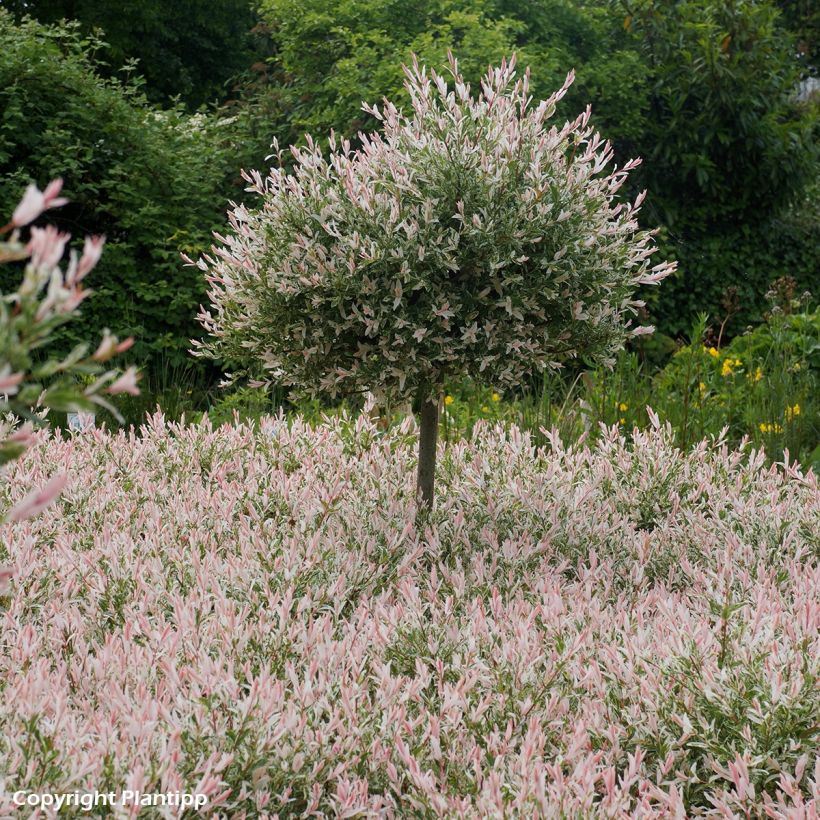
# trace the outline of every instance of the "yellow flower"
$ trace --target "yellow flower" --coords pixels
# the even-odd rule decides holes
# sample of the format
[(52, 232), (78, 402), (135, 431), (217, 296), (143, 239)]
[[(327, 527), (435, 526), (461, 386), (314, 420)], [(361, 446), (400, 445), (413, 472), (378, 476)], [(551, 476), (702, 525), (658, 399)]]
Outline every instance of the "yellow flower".
[(485, 405), (481, 407), (481, 411), (485, 413), (488, 413), (489, 411), (489, 407)]
[(712, 347), (708, 347), (704, 346), (704, 351), (708, 353), (711, 357), (717, 358), (720, 356), (719, 352), (716, 348)]
[(450, 395), (446, 395), (444, 399), (444, 403), (449, 406), (450, 405), (454, 402), (454, 398)]
[(501, 399), (500, 395), (496, 392), (494, 392), (491, 397), (493, 402), (497, 402)]
[(624, 425), (626, 422), (625, 418), (620, 418), (619, 420), (619, 424), (622, 425)]
[(733, 373), (732, 364), (730, 359), (726, 359), (723, 363), (721, 371), (721, 375), (724, 377), (731, 375)]
[(755, 382), (759, 382), (762, 378), (763, 374), (761, 368), (757, 367), (753, 374), (749, 372), (749, 378)]
[(764, 422), (759, 424), (759, 428), (762, 433), (781, 433), (783, 429), (782, 426), (777, 423)]
[(702, 395), (706, 390), (706, 386), (704, 382), (699, 382), (698, 389), (699, 387), (699, 391)]
[(786, 421), (792, 421), (795, 417), (800, 415), (800, 407), (799, 403), (794, 405), (786, 408), (785, 414), (784, 414)]

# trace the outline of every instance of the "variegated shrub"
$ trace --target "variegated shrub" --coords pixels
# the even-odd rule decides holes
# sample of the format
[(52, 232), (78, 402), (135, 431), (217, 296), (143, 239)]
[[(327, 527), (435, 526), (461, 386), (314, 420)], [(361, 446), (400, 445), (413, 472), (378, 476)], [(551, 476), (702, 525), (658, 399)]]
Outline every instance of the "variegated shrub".
[(211, 335), (196, 352), (215, 357), (299, 393), (341, 395), (366, 391), (398, 402), (410, 399), (421, 414), (419, 485), (426, 503), (431, 503), (439, 399), (445, 379), (468, 374), (500, 387), (516, 387), (526, 375), (582, 356), (592, 361), (608, 361), (628, 336), (651, 329), (632, 327), (638, 285), (658, 283), (675, 267), (669, 262), (651, 266), (652, 234), (639, 229), (636, 216), (643, 194), (633, 204), (618, 200), (618, 192), (637, 159), (611, 169), (612, 149), (589, 125), (590, 110), (561, 126), (548, 123), (573, 78), (547, 100), (534, 104), (528, 92), (528, 73), (516, 81), (513, 60), (489, 71), (474, 98), (452, 62), (453, 85), (413, 63), (405, 82), (413, 107), (406, 114), (386, 100), (383, 108), (364, 106), (382, 125), (379, 133), (359, 135), (360, 148), (331, 136), (328, 153), (309, 137), (305, 148), (291, 148), (295, 167), (289, 172), (281, 160), (266, 178), (256, 171), (245, 177), (262, 200), (256, 208), (235, 207), (229, 215), (231, 230), (198, 264), (209, 280), (211, 307), (199, 317)]
[(414, 421), (385, 432), (364, 417), (309, 427), (300, 420), (264, 419), (257, 429), (241, 426), (176, 426), (153, 417), (139, 435), (98, 430), (65, 441), (41, 431), (33, 448), (10, 468), (2, 500), (7, 506), (63, 468), (70, 476), (61, 499), (37, 518), (3, 525), (0, 558), (18, 568), (8, 596), (0, 601), (0, 815), (14, 814), (14, 792), (194, 791), (209, 795), (205, 812), (224, 817), (729, 817), (815, 818), (820, 802), (820, 497), (816, 476), (791, 466), (766, 467), (762, 453), (705, 442), (689, 453), (673, 448), (671, 431), (658, 425), (629, 439), (613, 428), (594, 445), (537, 447), (521, 432), (479, 425), (473, 438), (441, 451), (439, 504), (418, 530), (412, 477)]

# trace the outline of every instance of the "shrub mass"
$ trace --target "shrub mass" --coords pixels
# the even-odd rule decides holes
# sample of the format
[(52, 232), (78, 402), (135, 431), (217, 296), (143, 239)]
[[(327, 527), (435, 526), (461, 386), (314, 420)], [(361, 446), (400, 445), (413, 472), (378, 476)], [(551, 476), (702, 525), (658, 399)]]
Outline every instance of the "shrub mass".
[[(82, 37), (78, 25), (67, 23), (50, 27), (28, 20), (18, 23), (0, 6), (0, 213), (9, 213), (30, 182), (44, 187), (52, 175), (62, 176), (70, 203), (51, 217), (59, 228), (80, 236), (84, 233), (107, 236), (106, 251), (95, 273), (95, 298), (84, 305), (81, 317), (59, 332), (66, 350), (109, 327), (113, 333), (135, 336), (133, 359), (154, 370), (162, 359), (175, 364), (187, 361), (188, 339), (199, 330), (194, 317), (205, 290), (197, 277), (180, 263), (179, 252), (197, 253), (206, 248), (228, 198), (235, 162), (224, 125), (205, 115), (188, 116), (179, 108), (160, 110), (148, 104), (136, 80), (103, 79), (97, 53), (102, 44), (92, 36)], [(18, 271), (0, 273), (0, 289), (9, 291), (17, 284)]]
[(301, 814), (410, 816), (811, 816), (819, 798), (820, 498), (815, 475), (784, 466), (766, 468), (758, 451), (734, 452), (719, 442), (703, 443), (687, 454), (671, 446), (671, 430), (654, 426), (629, 442), (613, 428), (594, 445), (534, 447), (526, 434), (478, 424), (473, 438), (441, 451), (439, 505), (419, 532), (414, 517), (414, 422), (384, 433), (365, 418), (341, 418), (312, 429), (299, 420), (265, 419), (256, 427), (169, 426), (157, 415), (138, 435), (99, 431), (62, 441), (43, 432), (0, 489), (9, 504), (65, 463), (71, 478), (59, 503), (35, 520), (4, 526), (0, 559), (18, 568), (8, 597), (0, 599), (0, 769), (8, 795), (16, 789), (67, 791), (88, 788), (207, 792), (210, 807), (233, 817)]

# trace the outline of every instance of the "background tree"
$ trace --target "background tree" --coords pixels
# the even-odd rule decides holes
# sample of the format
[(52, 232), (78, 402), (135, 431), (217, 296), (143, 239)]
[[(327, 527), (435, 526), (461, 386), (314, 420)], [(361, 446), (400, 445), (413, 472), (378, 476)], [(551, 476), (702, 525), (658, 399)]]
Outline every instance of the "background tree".
[(382, 125), (383, 133), (363, 136), (360, 151), (332, 136), (327, 156), (310, 138), (305, 149), (292, 148), (296, 168), (289, 174), (280, 164), (265, 181), (258, 172), (248, 177), (263, 200), (258, 209), (235, 208), (230, 215), (232, 232), (197, 265), (207, 273), (213, 312), (203, 311), (201, 321), (212, 335), (197, 351), (249, 370), (261, 365), (268, 379), (309, 395), (371, 391), (378, 397), (412, 401), (420, 421), (418, 488), (424, 506), (432, 507), (439, 404), (445, 380), (466, 374), (503, 387), (516, 387), (531, 371), (557, 367), (574, 358), (606, 363), (634, 332), (629, 316), (642, 304), (631, 297), (637, 285), (660, 282), (675, 266), (663, 262), (650, 269), (651, 234), (638, 230), (635, 205), (616, 203), (616, 194), (636, 160), (601, 176), (613, 153), (588, 124), (589, 110), (560, 128), (546, 124), (572, 80), (545, 101), (533, 106), (527, 76), (514, 83), (513, 61), (487, 74), (475, 99), (453, 62), (453, 88), (415, 64), (407, 74), (406, 90), (413, 109), (405, 115), (386, 100), (383, 109), (364, 106)]
[(277, 133), (281, 141), (297, 142), (305, 131), (335, 131), (353, 136), (365, 125), (359, 106), (362, 100), (387, 96), (399, 105), (407, 104), (402, 67), (415, 54), (428, 65), (444, 65), (449, 51), (459, 54), (460, 69), (468, 82), (479, 83), (488, 63), (498, 62), (504, 55), (516, 52), (521, 62), (538, 68), (531, 92), (541, 99), (562, 83), (569, 66), (576, 69), (576, 80), (559, 112), (577, 111), (595, 100), (595, 118), (616, 135), (640, 133), (644, 105), (638, 97), (645, 72), (637, 54), (624, 45), (624, 34), (611, 26), (612, 14), (608, 8), (565, 0), (419, 0), (409, 3), (393, 0), (343, 0), (330, 7), (322, 0), (261, 0), (260, 9), (271, 43), (271, 94), (277, 97), (288, 118)]
[(296, 142), (308, 131), (327, 133), (331, 128), (352, 138), (367, 124), (361, 112), (362, 100), (386, 97), (405, 103), (402, 66), (416, 52), (421, 60), (437, 65), (445, 62), (449, 48), (461, 54), (461, 68), (468, 80), (477, 81), (488, 64), (515, 50), (515, 35), (521, 24), (497, 14), (490, 0), (464, 0), (454, 3), (443, 0), (343, 0), (330, 6), (322, 0), (263, 0), (260, 10), (275, 48), (271, 61), (279, 70), (277, 90), (284, 94), (288, 113), (287, 130), (276, 135), (281, 141)]
[(679, 260), (679, 271), (650, 305), (659, 325), (670, 335), (686, 334), (696, 313), (704, 310), (719, 323), (727, 290), (733, 287), (738, 308), (725, 327), (729, 337), (761, 318), (770, 281), (784, 274), (796, 275), (801, 290), (813, 286), (820, 276), (817, 207), (806, 201), (806, 186), (818, 176), (817, 105), (797, 100), (796, 90), (803, 70), (793, 34), (786, 29), (774, 3), (757, 0), (682, 0), (673, 4), (622, 0), (624, 30), (648, 67), (648, 108), (640, 137), (629, 142), (631, 149), (648, 160), (636, 177), (654, 193), (647, 211), (666, 228), (662, 246)]
[(624, 26), (649, 68), (649, 110), (636, 149), (650, 161), (640, 173), (641, 181), (660, 192), (654, 203), (664, 224), (677, 231), (701, 233), (706, 229), (760, 223), (794, 199), (812, 177), (816, 159), (813, 142), (816, 119), (809, 107), (798, 103), (795, 92), (802, 73), (794, 37), (783, 28), (775, 4), (758, 0), (684, 0), (672, 4), (623, 0)]
[(816, 76), (820, 67), (820, 6), (813, 0), (777, 0), (778, 7), (788, 28), (796, 34), (798, 52), (804, 63), (804, 75), (809, 76)]
[(2, 4), (15, 13), (19, 21), (26, 14), (46, 24), (55, 24), (62, 20), (77, 21), (84, 35), (102, 34), (100, 53), (105, 62), (100, 69), (112, 74), (137, 61), (136, 71), (144, 78), (146, 96), (153, 102), (168, 103), (178, 97), (190, 108), (225, 99), (230, 94), (230, 80), (247, 70), (255, 58), (255, 46), (250, 33), (257, 20), (250, 0), (175, 0), (171, 2), (148, 0), (120, 3), (103, 0), (7, 0)]

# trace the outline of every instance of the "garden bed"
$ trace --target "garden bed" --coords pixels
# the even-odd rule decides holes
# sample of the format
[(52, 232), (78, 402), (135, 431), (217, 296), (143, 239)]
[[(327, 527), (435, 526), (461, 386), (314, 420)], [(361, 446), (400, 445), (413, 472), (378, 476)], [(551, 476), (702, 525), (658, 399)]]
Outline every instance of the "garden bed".
[(820, 802), (820, 602), (820, 499), (815, 474), (765, 464), (761, 451), (735, 452), (713, 441), (684, 454), (671, 446), (671, 431), (656, 426), (629, 439), (613, 428), (593, 445), (533, 447), (526, 434), (479, 422), (471, 440), (441, 450), (434, 513), (416, 514), (414, 422), (383, 432), (363, 416), (310, 427), (299, 420), (265, 419), (257, 426), (168, 425), (156, 415), (138, 435), (95, 430), (63, 440), (47, 434), (9, 471), (0, 491), (7, 506), (61, 468), (70, 473), (63, 497), (37, 518), (3, 526), (0, 562), (15, 565), (16, 577), (0, 605), (0, 755), (1, 813), (11, 812), (14, 792), (134, 791), (206, 793), (206, 812), (235, 817), (320, 815), (335, 816), (739, 816), (808, 817)]

